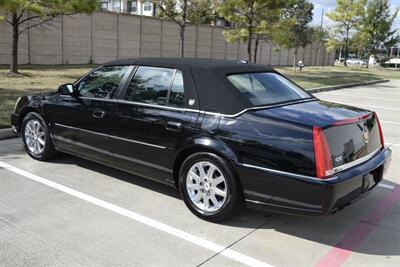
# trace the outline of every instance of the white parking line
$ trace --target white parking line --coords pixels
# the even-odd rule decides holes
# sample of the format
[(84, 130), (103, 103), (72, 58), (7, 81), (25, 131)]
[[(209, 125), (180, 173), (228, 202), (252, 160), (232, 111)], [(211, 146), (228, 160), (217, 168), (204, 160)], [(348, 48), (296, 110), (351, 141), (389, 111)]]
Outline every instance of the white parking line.
[[(373, 89), (365, 89), (353, 88), (351, 91), (352, 92), (367, 93), (372, 94), (379, 93), (381, 95), (400, 95), (400, 91), (396, 91), (384, 90), (380, 89), (376, 90), (375, 88)], [(350, 92), (350, 90), (348, 91)]]
[(385, 145), (391, 146), (400, 147), (400, 144), (392, 143), (385, 142)]
[(383, 188), (390, 189), (394, 189), (395, 187), (394, 186), (382, 183), (379, 183), (378, 186)]
[(340, 101), (335, 101), (333, 102), (340, 103), (346, 105), (348, 105), (358, 107), (364, 107), (370, 109), (379, 109), (395, 111), (400, 111), (400, 109), (384, 107), (380, 106), (366, 105), (355, 103), (351, 103)]
[(398, 99), (389, 98), (371, 97), (359, 95), (346, 94), (336, 93), (327, 92), (323, 94), (335, 96), (341, 96), (350, 97), (361, 98), (377, 100), (394, 101), (399, 102), (400, 104), (400, 98)]
[(156, 229), (192, 243), (199, 246), (220, 254), (248, 266), (256, 266), (273, 267), (271, 265), (223, 246), (183, 231), (155, 220), (105, 201), (60, 184), (54, 182), (38, 176), (1, 161), (0, 162), (0, 167), (4, 168), (19, 175), (65, 193), (103, 208), (129, 218)]
[(399, 125), (400, 125), (400, 122), (387, 121), (383, 120), (378, 120), (382, 123), (390, 124)]

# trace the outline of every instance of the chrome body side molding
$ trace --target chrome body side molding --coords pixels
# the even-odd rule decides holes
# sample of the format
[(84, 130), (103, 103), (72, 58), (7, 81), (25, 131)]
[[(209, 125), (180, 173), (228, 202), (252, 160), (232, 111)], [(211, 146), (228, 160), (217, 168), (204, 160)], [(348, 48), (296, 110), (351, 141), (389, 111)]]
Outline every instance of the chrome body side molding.
[(166, 147), (153, 144), (139, 141), (131, 139), (128, 139), (111, 135), (106, 134), (92, 131), (84, 129), (74, 127), (57, 123), (54, 124), (57, 126), (67, 128), (84, 132), (92, 134), (94, 134), (116, 139), (143, 145), (161, 149), (166, 149)]

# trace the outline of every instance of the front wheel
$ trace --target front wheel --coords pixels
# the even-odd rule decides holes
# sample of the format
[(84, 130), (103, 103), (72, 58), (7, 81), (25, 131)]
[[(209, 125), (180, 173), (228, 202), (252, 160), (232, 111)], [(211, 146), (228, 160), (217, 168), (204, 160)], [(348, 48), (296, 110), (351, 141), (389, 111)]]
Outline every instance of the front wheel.
[(54, 156), (55, 152), (53, 144), (51, 140), (49, 132), (48, 127), (42, 117), (37, 113), (32, 112), (27, 114), (24, 118), (22, 122), (21, 129), (22, 138), (26, 152), (33, 158), (39, 160), (47, 160)]
[(189, 209), (197, 216), (203, 219), (211, 221), (218, 221), (230, 217), (239, 210), (243, 203), (242, 192), (241, 188), (228, 162), (216, 155), (211, 153), (196, 153), (187, 158), (183, 164), (180, 173), (180, 190), (182, 198)]

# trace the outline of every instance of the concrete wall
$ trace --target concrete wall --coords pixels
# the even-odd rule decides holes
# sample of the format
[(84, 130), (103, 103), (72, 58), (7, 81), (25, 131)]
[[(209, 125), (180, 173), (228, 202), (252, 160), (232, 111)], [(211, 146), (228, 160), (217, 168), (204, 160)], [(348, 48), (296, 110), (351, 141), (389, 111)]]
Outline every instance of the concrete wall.
[[(19, 46), (19, 63), (24, 64), (84, 64), (93, 63), (98, 64), (121, 58), (148, 57), (179, 57), (179, 28), (175, 23), (157, 18), (105, 12), (88, 15), (77, 15), (60, 17), (41, 27), (32, 28), (21, 35)], [(185, 33), (185, 57), (198, 58), (209, 58), (239, 60), (247, 58), (247, 44), (242, 42), (227, 43), (223, 35), (223, 28), (205, 25), (187, 27)], [(287, 66), (293, 63), (294, 49), (290, 50), (267, 43), (260, 43), (257, 56), (259, 63), (277, 66)], [(0, 64), (9, 64), (11, 60), (11, 42), (12, 38), (10, 26), (4, 22), (0, 22)], [(315, 65), (317, 60), (318, 44), (314, 43), (304, 48), (299, 48), (297, 61), (302, 59), (306, 66)], [(324, 47), (321, 47), (319, 65), (332, 65), (334, 61), (334, 54), (326, 51)]]

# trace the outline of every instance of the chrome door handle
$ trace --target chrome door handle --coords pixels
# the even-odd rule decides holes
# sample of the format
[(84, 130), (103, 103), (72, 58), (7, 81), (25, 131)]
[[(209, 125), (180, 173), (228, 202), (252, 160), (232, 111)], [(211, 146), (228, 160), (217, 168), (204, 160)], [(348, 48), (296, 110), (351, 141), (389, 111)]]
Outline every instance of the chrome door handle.
[(106, 113), (105, 111), (98, 110), (94, 110), (96, 111), (93, 111), (92, 116), (95, 118), (101, 119), (104, 118), (104, 117)]
[(182, 128), (182, 123), (178, 122), (166, 122), (166, 126), (164, 127), (168, 130), (173, 131), (180, 131)]

